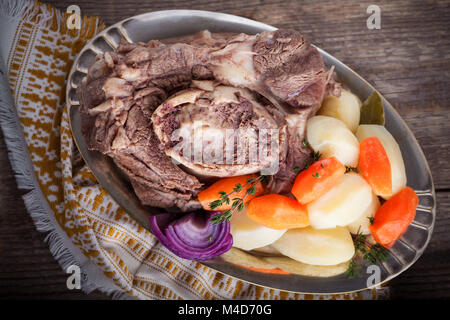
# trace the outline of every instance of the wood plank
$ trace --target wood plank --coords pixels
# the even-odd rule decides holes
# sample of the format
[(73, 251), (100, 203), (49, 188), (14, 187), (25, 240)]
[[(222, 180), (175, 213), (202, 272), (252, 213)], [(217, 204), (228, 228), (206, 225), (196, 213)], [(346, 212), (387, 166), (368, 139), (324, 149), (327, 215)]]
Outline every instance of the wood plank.
[[(225, 12), (250, 18), (279, 27), (296, 29), (300, 31), (314, 43), (348, 65), (376, 87), (394, 106), (406, 121), (420, 143), (429, 162), (437, 189), (450, 189), (450, 148), (450, 107), (450, 74), (449, 70), (450, 60), (450, 45), (448, 17), (450, 13), (450, 1), (429, 1), (425, 2), (405, 1), (385, 2), (381, 3), (381, 30), (368, 30), (366, 26), (366, 9), (373, 1), (361, 1), (357, 3), (345, 1), (266, 1), (262, 3), (258, 0), (221, 2), (201, 1), (175, 1), (171, 0), (159, 3), (131, 0), (117, 5), (118, 1), (106, 1), (100, 5), (87, 0), (77, 1), (83, 14), (98, 15), (109, 25), (127, 17), (151, 11), (180, 8), (187, 8)], [(47, 1), (64, 11), (72, 2), (65, 1)]]
[[(450, 123), (450, 70), (450, 45), (448, 17), (450, 13), (450, 1), (407, 1), (403, 0), (380, 3), (382, 19), (381, 30), (367, 30), (366, 25), (366, 7), (374, 1), (303, 1), (249, 0), (245, 1), (169, 0), (162, 2), (134, 0), (111, 0), (99, 2), (90, 0), (79, 0), (75, 3), (80, 6), (83, 15), (98, 15), (109, 25), (124, 18), (149, 11), (186, 8), (230, 13), (250, 18), (280, 27), (298, 29), (314, 43), (343, 61), (375, 86), (396, 108), (411, 128), (422, 147), (430, 165), (438, 193), (438, 214), (434, 234), (424, 255), (408, 270), (391, 282), (392, 298), (450, 298), (450, 235), (448, 231), (450, 224)], [(39, 298), (94, 299), (109, 298), (96, 291), (87, 297), (83, 292), (66, 290), (66, 275), (53, 258), (43, 240), (45, 236), (37, 232), (24, 206), (7, 158), (7, 153), (3, 138), (0, 133), (0, 165), (3, 170), (0, 176), (0, 244), (0, 298)], [(45, 1), (64, 11), (74, 1), (66, 0)]]
[(450, 298), (450, 235), (449, 231), (450, 225), (450, 192), (438, 192), (437, 197), (437, 218), (433, 234), (429, 244), (425, 252), (413, 266), (402, 274), (389, 283), (392, 289), (391, 298), (411, 299), (415, 298), (428, 299), (435, 298), (446, 299)]
[(0, 224), (0, 298), (43, 299), (47, 298), (70, 299), (84, 299), (88, 298), (103, 299), (109, 299), (105, 294), (96, 291), (87, 296), (79, 290), (68, 290), (66, 285), (67, 275), (60, 267), (51, 254), (48, 247), (44, 242), (45, 235), (37, 231), (25, 207), (21, 197), (21, 193), (17, 188), (14, 175), (10, 166), (2, 133), (0, 133), (0, 167), (2, 171), (0, 178)]

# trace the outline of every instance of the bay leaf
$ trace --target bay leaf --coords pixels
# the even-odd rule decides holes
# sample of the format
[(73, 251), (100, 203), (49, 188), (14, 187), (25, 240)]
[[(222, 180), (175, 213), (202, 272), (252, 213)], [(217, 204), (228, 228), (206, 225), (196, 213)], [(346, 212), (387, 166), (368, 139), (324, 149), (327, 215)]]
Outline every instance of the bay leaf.
[(385, 125), (385, 115), (381, 97), (376, 90), (362, 103), (361, 111), (360, 124), (370, 124)]

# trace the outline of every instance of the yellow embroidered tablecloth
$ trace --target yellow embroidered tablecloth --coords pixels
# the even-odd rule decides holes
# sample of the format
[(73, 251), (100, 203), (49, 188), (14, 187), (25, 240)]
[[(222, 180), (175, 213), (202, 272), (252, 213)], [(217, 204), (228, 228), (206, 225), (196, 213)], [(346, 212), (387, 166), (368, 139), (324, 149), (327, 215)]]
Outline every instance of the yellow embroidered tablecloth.
[(50, 6), (27, 0), (1, 0), (0, 5), (0, 68), (1, 72), (0, 95), (0, 120), (9, 152), (12, 167), (16, 175), (19, 188), (25, 191), (24, 202), (39, 231), (48, 232), (47, 240), (52, 253), (63, 268), (76, 265), (82, 269), (82, 289), (86, 292), (98, 289), (117, 298), (180, 299), (285, 299), (376, 298), (376, 293), (371, 291), (337, 296), (313, 296), (290, 293), (261, 287), (232, 278), (193, 261), (185, 260), (174, 255), (163, 247), (154, 236), (136, 222), (100, 187), (88, 168), (83, 162), (73, 142), (68, 122), (68, 115), (64, 103), (66, 79), (74, 58), (88, 40), (105, 26), (95, 17), (83, 17), (80, 30), (68, 30), (65, 15)]

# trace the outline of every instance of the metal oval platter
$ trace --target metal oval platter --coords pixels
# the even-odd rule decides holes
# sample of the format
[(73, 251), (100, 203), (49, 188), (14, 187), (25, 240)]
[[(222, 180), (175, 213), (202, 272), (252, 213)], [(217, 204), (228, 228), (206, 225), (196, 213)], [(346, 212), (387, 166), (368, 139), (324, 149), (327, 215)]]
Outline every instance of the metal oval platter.
[[(85, 76), (96, 55), (116, 48), (119, 42), (123, 38), (130, 42), (147, 41), (191, 34), (206, 29), (215, 32), (239, 32), (254, 34), (264, 31), (272, 31), (277, 28), (259, 22), (231, 15), (204, 11), (186, 10), (171, 10), (147, 13), (126, 19), (104, 30), (87, 43), (76, 59), (68, 78), (67, 98), (73, 135), (76, 143), (83, 157), (104, 189), (134, 218), (148, 229), (148, 216), (160, 212), (160, 209), (141, 205), (127, 179), (108, 157), (96, 151), (88, 151), (82, 135), (80, 117), (78, 112), (79, 104), (75, 88)], [(399, 144), (404, 158), (407, 174), (408, 185), (416, 191), (420, 200), (415, 219), (401, 239), (390, 250), (388, 259), (379, 265), (381, 272), (381, 283), (388, 281), (407, 269), (418, 259), (425, 249), (432, 234), (435, 218), (435, 194), (431, 174), (423, 153), (414, 136), (400, 116), (386, 99), (382, 98), (386, 116), (386, 127)], [(372, 287), (373, 283), (367, 281), (369, 275), (364, 272), (351, 279), (344, 274), (330, 278), (308, 277), (293, 275), (282, 275), (264, 274), (248, 270), (233, 264), (222, 261), (202, 262), (208, 266), (229, 275), (251, 283), (273, 288), (302, 293), (326, 294), (352, 292)], [(334, 65), (339, 78), (354, 93), (362, 100), (366, 99), (375, 89), (351, 69), (329, 54), (319, 49), (328, 68)]]

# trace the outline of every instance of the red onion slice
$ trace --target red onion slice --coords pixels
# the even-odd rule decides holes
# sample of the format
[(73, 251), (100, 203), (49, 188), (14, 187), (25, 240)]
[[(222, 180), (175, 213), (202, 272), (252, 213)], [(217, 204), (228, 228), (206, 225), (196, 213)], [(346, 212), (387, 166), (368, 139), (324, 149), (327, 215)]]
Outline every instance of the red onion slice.
[(179, 215), (170, 213), (153, 216), (149, 217), (150, 227), (153, 233), (164, 246), (178, 256), (186, 259), (202, 261), (221, 255), (230, 249), (233, 243), (232, 237), (230, 233), (230, 226), (229, 221), (214, 225), (210, 223), (211, 218), (216, 214), (221, 214), (218, 212), (211, 212), (200, 211), (187, 214), (177, 219)]

